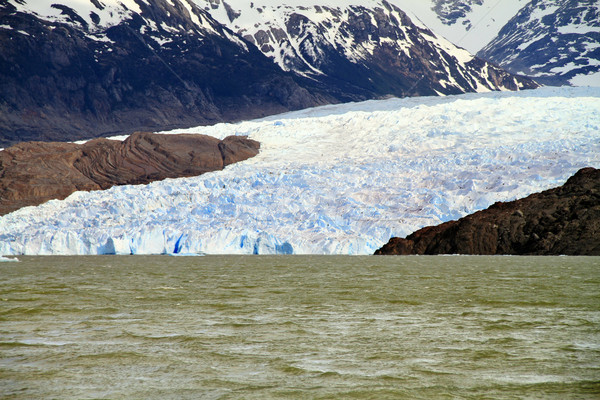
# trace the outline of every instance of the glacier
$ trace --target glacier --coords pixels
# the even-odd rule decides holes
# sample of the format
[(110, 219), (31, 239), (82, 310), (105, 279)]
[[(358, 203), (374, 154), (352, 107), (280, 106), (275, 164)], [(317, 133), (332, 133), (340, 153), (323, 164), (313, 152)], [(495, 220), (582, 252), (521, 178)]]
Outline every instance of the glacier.
[(371, 254), (393, 236), (404, 236), (424, 226), (438, 224), (485, 208), (495, 202), (511, 200), (560, 185), (581, 167), (600, 167), (600, 87), (564, 87), (515, 92), (496, 92), (439, 97), (397, 98), (319, 107), (250, 121), (163, 132), (208, 134), (221, 139), (229, 135), (246, 135), (262, 144), (259, 156), (214, 172), (191, 178), (169, 179), (145, 185), (118, 186), (104, 191), (76, 192), (64, 200), (53, 200), (39, 206), (23, 208), (0, 218), (0, 255), (166, 254)]

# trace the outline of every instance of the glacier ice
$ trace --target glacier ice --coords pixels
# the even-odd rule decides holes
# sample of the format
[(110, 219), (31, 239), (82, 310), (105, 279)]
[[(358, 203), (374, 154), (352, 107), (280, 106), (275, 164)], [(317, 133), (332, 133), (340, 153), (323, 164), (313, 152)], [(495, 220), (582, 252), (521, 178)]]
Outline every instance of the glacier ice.
[(532, 91), (382, 100), (327, 106), (238, 123), (172, 131), (167, 133), (195, 132), (214, 136), (245, 135), (262, 143), (259, 156), (198, 177), (165, 180), (147, 185), (113, 187), (107, 191), (77, 192), (63, 201), (53, 200), (39, 206), (24, 208), (0, 218), (0, 255), (47, 254), (371, 254), (392, 236), (404, 236), (422, 227), (461, 217), (500, 201), (506, 201), (557, 186), (583, 166), (600, 167), (600, 88), (544, 88)]

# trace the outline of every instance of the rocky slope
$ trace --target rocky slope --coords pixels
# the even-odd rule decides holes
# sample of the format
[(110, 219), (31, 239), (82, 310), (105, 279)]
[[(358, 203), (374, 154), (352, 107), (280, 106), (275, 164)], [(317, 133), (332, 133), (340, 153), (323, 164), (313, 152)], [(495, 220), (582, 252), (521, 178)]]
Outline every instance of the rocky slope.
[(26, 140), (65, 141), (141, 131), (152, 131), (252, 118), (337, 101), (330, 97), (324, 97), (299, 85), (291, 74), (285, 73), (259, 51), (222, 26), (203, 10), (186, 0), (154, 0), (150, 2), (139, 0), (114, 0), (50, 3), (25, 0), (10, 0), (0, 3), (0, 148)]
[(502, 29), (494, 40), (477, 53), (480, 57), (493, 62), (512, 72), (534, 77), (539, 82), (558, 85), (567, 84), (600, 86), (600, 3), (596, 0), (532, 0), (515, 15)]
[(283, 69), (309, 79), (331, 95), (343, 100), (361, 100), (385, 95), (404, 96), (450, 94), (496, 90), (514, 90), (537, 87), (531, 80), (511, 75), (457, 47), (421, 25), (416, 25), (393, 1), (379, 0), (346, 1), (343, 5), (333, 0), (319, 0), (317, 5), (296, 0), (287, 0), (275, 3), (265, 0), (249, 2), (238, 0), (195, 0), (198, 5), (203, 7), (216, 19), (255, 45)]
[(487, 209), (457, 220), (419, 230), (405, 238), (393, 238), (374, 254), (385, 255), (431, 254), (468, 254), (491, 255), (505, 254), (522, 255), (600, 255), (600, 169), (586, 168), (579, 171), (561, 187), (535, 194), (513, 202), (497, 203)]
[(75, 191), (106, 189), (114, 185), (143, 184), (167, 178), (187, 177), (222, 169), (228, 165), (258, 155), (259, 143), (241, 136), (230, 136), (221, 141), (211, 136), (186, 134), (178, 135), (164, 135), (145, 133), (135, 133), (123, 142), (106, 139), (95, 139), (83, 144), (48, 142), (34, 142), (20, 143), (0, 152), (0, 216), (25, 206), (37, 205), (51, 199), (63, 199)]

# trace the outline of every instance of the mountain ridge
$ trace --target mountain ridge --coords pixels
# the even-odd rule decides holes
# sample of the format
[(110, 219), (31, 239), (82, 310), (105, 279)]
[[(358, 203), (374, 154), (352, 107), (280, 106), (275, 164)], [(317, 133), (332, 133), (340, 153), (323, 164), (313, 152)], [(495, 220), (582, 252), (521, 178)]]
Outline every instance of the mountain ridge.
[(462, 47), (475, 54), (496, 37), (501, 29), (529, 0), (424, 0), (417, 1), (409, 0), (389, 0), (413, 16), (431, 29), (456, 45)]
[(452, 94), (496, 90), (513, 90), (537, 87), (532, 81), (508, 75), (503, 71), (457, 47), (426, 28), (412, 22), (408, 15), (389, 0), (349, 1), (342, 6), (330, 1), (323, 1), (316, 5), (300, 5), (297, 1), (289, 0), (275, 4), (267, 0), (253, 1), (249, 7), (246, 2), (233, 0), (195, 0), (198, 5), (203, 5), (220, 22), (253, 43), (283, 69), (325, 84), (332, 81), (337, 87), (351, 86), (373, 95), (392, 95), (399, 96)]

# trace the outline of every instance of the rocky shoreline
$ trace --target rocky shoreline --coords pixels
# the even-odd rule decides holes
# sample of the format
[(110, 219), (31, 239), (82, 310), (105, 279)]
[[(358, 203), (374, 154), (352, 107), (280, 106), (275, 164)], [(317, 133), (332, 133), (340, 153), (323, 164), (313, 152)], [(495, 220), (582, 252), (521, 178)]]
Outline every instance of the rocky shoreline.
[(106, 189), (116, 185), (143, 184), (167, 178), (189, 177), (212, 171), (221, 170), (228, 165), (257, 155), (260, 147), (259, 142), (240, 136), (230, 136), (222, 140), (210, 136), (191, 134), (167, 135), (137, 132), (124, 141), (97, 139), (82, 144), (55, 142), (31, 142), (19, 143), (0, 152), (0, 216), (26, 206), (38, 205), (52, 199), (63, 199), (74, 192)]
[(378, 255), (414, 255), (457, 254), (492, 255), (600, 255), (600, 169), (585, 168), (580, 170), (562, 186), (539, 193), (511, 202), (498, 202), (486, 209), (457, 220), (421, 229), (404, 238), (393, 238), (385, 245), (374, 253)]

